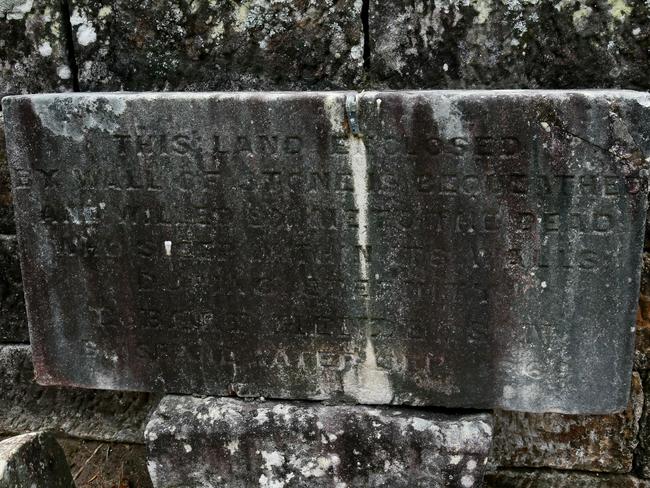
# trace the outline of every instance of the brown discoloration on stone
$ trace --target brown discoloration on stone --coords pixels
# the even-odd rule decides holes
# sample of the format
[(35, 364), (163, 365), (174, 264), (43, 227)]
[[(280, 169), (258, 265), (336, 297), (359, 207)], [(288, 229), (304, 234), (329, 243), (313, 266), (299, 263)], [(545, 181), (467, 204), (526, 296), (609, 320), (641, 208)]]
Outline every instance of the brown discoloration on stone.
[(351, 135), (344, 124), (346, 93), (89, 94), (8, 98), (5, 104), (12, 177), (29, 182), (14, 191), (38, 380), (44, 383), (119, 389), (317, 399), (376, 404), (439, 405), (575, 413), (614, 412), (627, 405), (647, 185), (639, 154), (650, 154), (648, 97), (632, 92), (367, 92), (357, 96), (360, 134)]
[(635, 368), (641, 370), (646, 370), (650, 368), (649, 360), (650, 348), (650, 255), (647, 248), (643, 256), (641, 272), (641, 281), (639, 297), (639, 303), (636, 320), (636, 335), (635, 358)]
[(490, 415), (443, 415), (415, 409), (403, 410), (354, 406), (327, 406), (299, 403), (255, 402), (227, 399), (167, 396), (152, 415), (146, 429), (149, 471), (155, 488), (182, 486), (186, 488), (224, 485), (235, 488), (256, 486), (265, 487), (367, 487), (406, 488), (430, 486), (443, 486), (469, 488), (480, 486), (491, 438)]
[(15, 234), (15, 229), (11, 191), (10, 176), (6, 158), (3, 115), (0, 110), (0, 234)]
[(640, 377), (636, 372), (633, 376), (630, 402), (625, 412), (607, 416), (573, 416), (557, 414), (535, 414), (499, 411), (495, 412), (495, 429), (491, 463), (501, 467), (532, 467), (587, 471), (597, 471), (617, 473), (627, 473), (632, 470), (634, 452), (638, 443), (639, 423), (643, 406), (643, 392)]

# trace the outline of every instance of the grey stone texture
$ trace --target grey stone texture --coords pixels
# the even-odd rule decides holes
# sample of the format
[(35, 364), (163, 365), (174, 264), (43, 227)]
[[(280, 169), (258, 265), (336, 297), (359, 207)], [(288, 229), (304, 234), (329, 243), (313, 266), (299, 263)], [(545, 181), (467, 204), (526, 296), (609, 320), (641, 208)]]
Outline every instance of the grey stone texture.
[(145, 432), (149, 471), (155, 488), (222, 486), (232, 488), (259, 487), (373, 487), (408, 488), (433, 486), (467, 488), (479, 486), (491, 440), (491, 419), (489, 415), (446, 415), (411, 409), (403, 410), (353, 406), (325, 406), (314, 403), (309, 404), (248, 401), (210, 397), (166, 396), (151, 417)]
[(650, 488), (650, 482), (631, 475), (602, 474), (598, 473), (593, 474), (567, 471), (537, 470), (505, 470), (494, 473), (488, 473), (485, 477), (486, 481), (485, 488)]
[(623, 410), (628, 402), (647, 188), (646, 154), (650, 154), (650, 113), (646, 94), (617, 91), (422, 92), (365, 92), (354, 101), (361, 135), (351, 135), (344, 93), (75, 94), (4, 98), (8, 149), (38, 382), (110, 389), (337, 400), (376, 404), (386, 403), (573, 413), (603, 413)]
[(329, 89), (352, 86), (361, 80), (363, 61), (363, 31), (360, 13), (361, 2), (353, 0), (281, 0), (277, 1), (247, 0), (236, 2), (201, 0), (182, 2), (145, 0), (140, 2), (121, 0), (109, 3), (95, 0), (71, 0), (71, 20), (81, 91), (141, 90)]
[(7, 166), (4, 133), (3, 114), (0, 110), (0, 343), (15, 343), (28, 342), (29, 338), (23, 292), (17, 242), (14, 234), (15, 230), (9, 170)]
[(24, 343), (29, 341), (29, 337), (21, 278), (21, 273), (18, 252), (17, 240), (14, 235), (0, 235), (0, 280), (0, 342), (9, 343)]
[(61, 0), (0, 0), (0, 97), (9, 94), (63, 91), (71, 90), (73, 85), (73, 74), (68, 62), (67, 56), (65, 30), (62, 20)]
[(650, 87), (647, 71), (650, 43), (650, 6), (642, 0), (618, 1), (596, 0), (531, 2), (520, 0), (505, 1), (495, 0), (444, 1), (406, 0), (391, 1), (371, 0), (369, 25), (370, 45), (370, 66), (369, 85), (373, 87), (411, 88), (590, 88), (617, 87), (643, 89)]
[(41, 430), (53, 431), (75, 437), (107, 441), (142, 443), (144, 424), (148, 413), (155, 404), (155, 399), (144, 393), (110, 392), (72, 388), (44, 387), (34, 383), (33, 370), (29, 345), (0, 345), (0, 434), (10, 434)]
[(490, 463), (503, 467), (533, 467), (618, 473), (627, 473), (633, 470), (633, 459), (638, 440), (639, 424), (643, 406), (643, 391), (639, 375), (635, 372), (633, 377), (630, 401), (626, 410), (621, 413), (605, 416), (566, 415), (549, 413), (545, 414), (535, 414), (516, 412), (496, 411), (494, 417), (494, 440)]
[(15, 228), (12, 202), (10, 176), (6, 158), (4, 131), (4, 122), (2, 113), (0, 110), (0, 234), (15, 234)]
[(0, 488), (74, 488), (74, 482), (63, 450), (56, 440), (53, 435), (41, 432), (25, 434), (9, 438), (0, 442)]

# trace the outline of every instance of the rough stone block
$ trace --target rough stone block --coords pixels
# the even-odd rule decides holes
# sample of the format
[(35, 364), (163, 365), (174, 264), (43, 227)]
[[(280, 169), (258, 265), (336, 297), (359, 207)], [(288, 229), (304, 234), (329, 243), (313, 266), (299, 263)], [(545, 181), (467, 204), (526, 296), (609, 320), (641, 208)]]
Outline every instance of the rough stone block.
[(109, 3), (95, 0), (71, 0), (72, 10), (71, 20), (79, 69), (79, 80), (82, 91), (116, 89), (140, 90), (291, 89), (337, 88), (354, 86), (361, 79), (363, 63), (363, 30), (360, 12), (362, 2), (351, 0), (301, 0), (218, 2), (203, 0), (184, 2), (146, 0), (141, 2), (122, 0)]
[(72, 89), (72, 72), (68, 63), (66, 47), (65, 31), (62, 21), (60, 0), (2, 0), (0, 4), (0, 98), (8, 94), (65, 91)]
[(624, 410), (628, 402), (647, 198), (647, 156), (650, 152), (650, 105), (647, 94), (615, 91), (433, 91), (342, 93), (73, 94), (8, 97), (4, 99), (9, 159), (38, 382), (112, 389), (385, 403), (572, 413), (603, 413)]
[(29, 433), (7, 439), (0, 442), (0, 488), (70, 488), (75, 486), (63, 451), (52, 434), (42, 433)]
[(29, 338), (22, 284), (16, 237), (0, 234), (0, 342), (13, 343), (29, 342)]
[(212, 486), (245, 487), (253, 486), (270, 487), (288, 486), (313, 487), (418, 487), (441, 486), (470, 488), (480, 486), (491, 438), (491, 419), (488, 414), (466, 415), (445, 415), (416, 410), (400, 410), (352, 406), (326, 406), (315, 404), (255, 402), (228, 399), (169, 396), (164, 398), (147, 425), (145, 436), (147, 444), (149, 473), (156, 488), (182, 486), (186, 488)]
[(0, 434), (20, 433), (38, 430), (49, 430), (66, 434), (70, 436), (99, 440), (142, 443), (144, 425), (147, 415), (156, 401), (147, 394), (137, 393), (95, 391), (71, 388), (45, 387), (36, 384), (33, 379), (33, 368), (30, 356), (30, 348), (26, 345), (0, 345)]
[(632, 475), (600, 474), (595, 473), (591, 474), (576, 472), (564, 471), (520, 470), (510, 471), (506, 470), (486, 474), (486, 488), (650, 488), (650, 482), (637, 478)]
[(588, 471), (598, 471), (616, 473), (627, 473), (632, 470), (634, 453), (637, 445), (637, 438), (643, 405), (643, 391), (639, 375), (634, 372), (630, 402), (625, 412), (606, 416), (584, 416), (553, 414), (532, 414), (516, 412), (496, 411), (494, 417), (494, 442), (491, 462), (501, 467), (533, 467)]
[(648, 90), (650, 83), (647, 73), (650, 44), (650, 8), (644, 0), (577, 2), (538, 2), (483, 0), (432, 2), (421, 0), (403, 0), (393, 1), (371, 0), (369, 25), (371, 44), (370, 76), (373, 86), (400, 88), (527, 88), (619, 87)]

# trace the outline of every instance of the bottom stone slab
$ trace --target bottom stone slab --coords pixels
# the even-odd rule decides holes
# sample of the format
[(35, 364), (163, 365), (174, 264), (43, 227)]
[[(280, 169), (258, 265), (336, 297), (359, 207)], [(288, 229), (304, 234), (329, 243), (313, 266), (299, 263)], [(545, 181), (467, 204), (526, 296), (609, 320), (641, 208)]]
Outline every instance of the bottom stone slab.
[(70, 488), (75, 486), (63, 450), (52, 435), (47, 433), (30, 433), (9, 438), (0, 442), (0, 488)]
[(650, 488), (650, 481), (639, 479), (631, 475), (624, 475), (591, 473), (545, 470), (503, 470), (486, 474), (486, 488)]
[(375, 408), (356, 406), (325, 406), (320, 404), (249, 401), (210, 397), (201, 399), (187, 396), (166, 396), (152, 415), (145, 431), (149, 473), (156, 488), (185, 487), (223, 487), (240, 488), (256, 486), (272, 488), (353, 487), (451, 487), (468, 488), (480, 486), (492, 439), (492, 420), (490, 414), (446, 415), (413, 409)]

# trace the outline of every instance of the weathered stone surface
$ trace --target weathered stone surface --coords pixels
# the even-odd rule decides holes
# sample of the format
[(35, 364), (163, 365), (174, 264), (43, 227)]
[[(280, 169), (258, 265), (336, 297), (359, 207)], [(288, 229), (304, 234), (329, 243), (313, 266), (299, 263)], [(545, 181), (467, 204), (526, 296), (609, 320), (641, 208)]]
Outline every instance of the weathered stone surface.
[(61, 2), (57, 0), (1, 0), (0, 5), (0, 98), (6, 94), (63, 91), (72, 89), (72, 73), (67, 60), (65, 33), (61, 15)]
[(29, 341), (29, 337), (26, 316), (19, 259), (16, 239), (14, 235), (15, 230), (9, 172), (6, 159), (4, 132), (3, 115), (0, 110), (0, 342), (20, 343)]
[[(643, 478), (650, 478), (650, 395), (646, 394), (644, 397), (644, 404), (643, 413), (640, 422), (638, 439), (638, 448), (635, 457), (635, 462), (636, 470)], [(650, 379), (648, 370), (641, 373), (644, 391), (650, 391)]]
[(72, 25), (79, 68), (79, 80), (82, 91), (116, 89), (142, 90), (287, 89), (302, 89), (350, 87), (360, 80), (363, 64), (363, 30), (360, 12), (362, 2), (351, 0), (300, 0), (221, 2), (199, 0), (191, 2), (118, 0), (109, 4), (95, 0), (72, 0)]
[(641, 281), (639, 299), (639, 306), (637, 316), (637, 323), (635, 353), (635, 368), (639, 370), (645, 370), (650, 369), (650, 253), (645, 252), (643, 256), (641, 275)]
[(361, 403), (400, 403), (595, 414), (625, 409), (629, 391), (646, 203), (649, 112), (646, 95), (629, 92), (513, 92), (371, 92), (358, 96), (359, 136), (350, 134), (343, 93), (87, 94), (5, 98), (8, 147), (37, 375), (39, 382), (116, 389), (355, 401)]
[(15, 229), (12, 202), (9, 171), (6, 160), (3, 115), (0, 110), (0, 234), (11, 234), (15, 233)]
[(487, 414), (465, 415), (444, 415), (418, 410), (402, 410), (353, 406), (325, 406), (317, 404), (254, 402), (210, 397), (202, 399), (184, 396), (166, 396), (154, 412), (146, 428), (148, 468), (155, 487), (181, 486), (185, 487), (226, 486), (234, 488), (254, 486), (347, 487), (420, 487), (429, 486), (470, 487), (479, 486), (491, 441), (491, 417)]
[(490, 462), (501, 467), (539, 467), (620, 473), (627, 473), (632, 470), (634, 452), (637, 445), (637, 438), (643, 405), (643, 391), (639, 375), (634, 372), (630, 402), (625, 412), (606, 416), (584, 416), (553, 414), (535, 414), (501, 411), (495, 411), (494, 443)]
[(16, 237), (14, 236), (0, 234), (0, 342), (9, 342), (13, 343), (28, 342), (29, 338), (22, 284)]
[(146, 418), (155, 401), (148, 394), (136, 393), (93, 391), (69, 388), (43, 387), (36, 384), (33, 380), (33, 369), (28, 345), (5, 345), (0, 347), (0, 434), (20, 433), (37, 430), (49, 430), (63, 433), (72, 436), (90, 439), (127, 442), (141, 442)]
[(7, 439), (0, 442), (0, 488), (70, 488), (75, 486), (63, 451), (53, 436), (47, 433), (29, 433)]
[(486, 488), (650, 488), (650, 482), (639, 479), (631, 475), (599, 474), (591, 474), (574, 472), (531, 470), (522, 470), (510, 471), (506, 470), (486, 474)]
[(153, 488), (146, 466), (146, 454), (144, 445), (98, 442), (67, 438), (59, 438), (58, 441), (65, 452), (71, 471), (75, 477), (76, 484), (80, 487), (103, 488)]
[(410, 88), (531, 88), (616, 87), (646, 89), (650, 88), (650, 80), (647, 75), (650, 47), (650, 8), (644, 0), (614, 1), (609, 0), (540, 2), (485, 0), (430, 2), (422, 0), (381, 1), (370, 0), (370, 77), (373, 87)]

